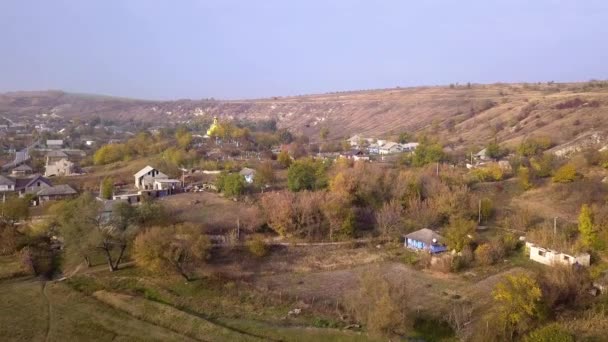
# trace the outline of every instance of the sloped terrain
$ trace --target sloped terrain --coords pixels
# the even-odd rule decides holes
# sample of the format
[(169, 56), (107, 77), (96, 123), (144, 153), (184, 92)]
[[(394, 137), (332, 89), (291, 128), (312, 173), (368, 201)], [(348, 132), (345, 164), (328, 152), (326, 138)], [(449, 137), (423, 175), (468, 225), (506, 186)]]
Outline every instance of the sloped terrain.
[(329, 127), (330, 138), (337, 139), (357, 133), (376, 137), (404, 132), (416, 132), (425, 131), (457, 146), (464, 144), (484, 144), (495, 136), (501, 141), (514, 142), (531, 135), (549, 135), (558, 143), (566, 143), (591, 130), (602, 136), (608, 129), (608, 82), (594, 82), (563, 84), (504, 84), (438, 87), (425, 87), (348, 92), (292, 97), (277, 97), (266, 99), (234, 101), (199, 100), (149, 101), (64, 93), (60, 91), (32, 92), (20, 92), (0, 94), (0, 113), (15, 118), (31, 117), (45, 113), (68, 118), (83, 117), (98, 117), (119, 120), (138, 120), (152, 123), (165, 122), (188, 122), (197, 118), (216, 116), (234, 119), (276, 119), (281, 127), (308, 134), (315, 140), (321, 127)]

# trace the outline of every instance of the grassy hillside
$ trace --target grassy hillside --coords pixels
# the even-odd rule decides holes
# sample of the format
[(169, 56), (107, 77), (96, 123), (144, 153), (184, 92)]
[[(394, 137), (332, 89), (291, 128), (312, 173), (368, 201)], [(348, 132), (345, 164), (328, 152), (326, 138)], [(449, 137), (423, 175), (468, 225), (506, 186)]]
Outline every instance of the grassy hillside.
[(329, 127), (331, 140), (357, 133), (378, 137), (403, 132), (429, 132), (456, 146), (464, 144), (484, 144), (495, 136), (499, 141), (516, 142), (529, 135), (550, 135), (559, 143), (566, 143), (591, 130), (602, 132), (608, 130), (608, 121), (602, 119), (608, 109), (608, 82), (594, 82), (563, 84), (522, 84), (454, 85), (445, 87), (425, 87), (347, 92), (268, 99), (233, 101), (202, 100), (146, 101), (107, 97), (69, 94), (57, 91), (43, 92), (24, 92), (0, 94), (0, 112), (15, 117), (31, 116), (42, 113), (54, 113), (66, 117), (100, 117), (123, 120), (133, 119), (153, 122), (186, 122), (201, 117), (219, 116), (225, 118), (276, 119), (280, 126), (317, 138), (320, 127)]

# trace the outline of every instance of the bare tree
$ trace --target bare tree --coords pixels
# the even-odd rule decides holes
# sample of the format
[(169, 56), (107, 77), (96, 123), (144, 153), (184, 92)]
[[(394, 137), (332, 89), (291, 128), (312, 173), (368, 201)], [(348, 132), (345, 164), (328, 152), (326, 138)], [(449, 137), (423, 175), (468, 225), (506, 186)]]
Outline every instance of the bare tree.
[(403, 216), (404, 210), (401, 204), (394, 200), (385, 203), (382, 207), (376, 214), (376, 218), (377, 226), (380, 232), (383, 236), (392, 240), (397, 239), (403, 225)]

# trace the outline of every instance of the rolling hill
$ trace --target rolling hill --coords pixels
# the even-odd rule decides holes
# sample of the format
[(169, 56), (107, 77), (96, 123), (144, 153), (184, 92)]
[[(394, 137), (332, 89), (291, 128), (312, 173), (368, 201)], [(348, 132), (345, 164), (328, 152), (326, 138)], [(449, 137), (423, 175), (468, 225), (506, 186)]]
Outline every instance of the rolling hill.
[(66, 118), (86, 117), (99, 117), (117, 120), (135, 120), (151, 122), (189, 122), (198, 118), (214, 116), (233, 119), (276, 119), (279, 126), (316, 138), (321, 127), (329, 128), (331, 140), (357, 133), (374, 137), (379, 137), (402, 132), (426, 132), (441, 138), (446, 143), (455, 146), (482, 144), (495, 137), (500, 141), (513, 144), (530, 135), (549, 135), (559, 145), (581, 140), (593, 133), (594, 139), (603, 140), (608, 128), (608, 82), (591, 81), (583, 83), (569, 83), (466, 85), (385, 89), (250, 100), (193, 100), (153, 101), (68, 93), (60, 91), (18, 92), (0, 94), (0, 114), (15, 118), (54, 113)]

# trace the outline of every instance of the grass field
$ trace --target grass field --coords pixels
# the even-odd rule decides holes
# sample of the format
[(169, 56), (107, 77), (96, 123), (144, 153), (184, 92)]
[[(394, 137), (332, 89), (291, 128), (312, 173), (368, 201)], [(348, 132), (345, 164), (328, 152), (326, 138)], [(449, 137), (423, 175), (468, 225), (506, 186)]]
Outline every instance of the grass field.
[[(125, 267), (116, 272), (109, 272), (104, 265), (96, 266), (65, 281), (44, 283), (32, 278), (13, 278), (0, 281), (0, 335), (11, 341), (68, 341), (72, 340), (127, 341), (368, 341), (376, 340), (361, 329), (349, 330), (345, 328), (352, 323), (343, 310), (344, 299), (358, 286), (360, 276), (379, 266), (392, 283), (408, 287), (410, 294), (409, 306), (417, 318), (410, 337), (434, 341), (453, 341), (453, 333), (444, 321), (451, 308), (460, 305), (471, 305), (479, 318), (491, 307), (491, 291), (505, 274), (522, 271), (525, 261), (517, 254), (506, 264), (473, 274), (447, 274), (418, 270), (397, 260), (404, 259), (399, 249), (369, 247), (315, 247), (281, 247), (264, 259), (245, 263), (240, 267), (252, 269), (250, 273), (243, 272), (240, 277), (228, 277), (217, 272), (210, 272), (196, 280), (187, 283), (178, 277), (157, 277), (135, 267)], [(236, 259), (227, 264), (212, 264), (208, 268), (233, 269), (240, 259)], [(15, 266), (15, 258), (3, 258), (2, 266), (9, 269)], [(296, 307), (303, 311), (298, 315), (287, 314)], [(243, 270), (235, 269), (232, 275), (237, 275)]]
[(48, 283), (44, 286), (39, 280), (27, 279), (22, 279), (0, 282), (0, 335), (4, 341), (74, 341), (78, 340), (115, 341), (186, 341), (190, 339), (182, 335), (169, 330), (138, 319), (73, 290), (63, 283)]

